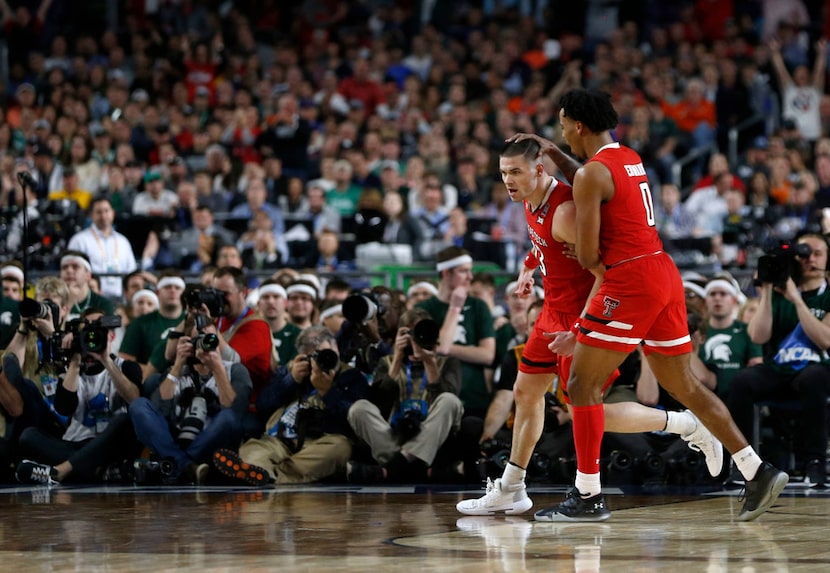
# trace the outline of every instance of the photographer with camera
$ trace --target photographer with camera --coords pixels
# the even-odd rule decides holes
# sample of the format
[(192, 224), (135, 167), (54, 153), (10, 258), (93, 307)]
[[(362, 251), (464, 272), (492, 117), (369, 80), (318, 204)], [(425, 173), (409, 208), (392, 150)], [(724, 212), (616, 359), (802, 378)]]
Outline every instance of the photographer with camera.
[(236, 448), (243, 436), (243, 420), (247, 412), (252, 385), (248, 371), (243, 364), (223, 360), (219, 350), (220, 337), (212, 321), (198, 328), (194, 325), (176, 339), (176, 353), (173, 365), (151, 398), (140, 397), (131, 404), (129, 412), (138, 440), (152, 450), (157, 457), (169, 463), (165, 483), (203, 483), (211, 456), (217, 448)]
[(69, 420), (55, 411), (54, 404), (58, 383), (58, 374), (62, 374), (66, 366), (61, 348), (62, 342), (62, 331), (71, 305), (69, 288), (64, 281), (54, 277), (44, 277), (37, 282), (35, 288), (35, 299), (25, 299), (20, 304), (20, 322), (3, 356), (0, 378), (0, 407), (6, 427), (5, 437), (2, 441), (3, 456), (16, 461), (20, 459), (16, 451), (19, 438), (23, 431), (30, 427), (37, 427), (56, 437), (62, 436)]
[(257, 486), (261, 486), (273, 481), (279, 484), (314, 482), (344, 472), (352, 451), (347, 414), (353, 403), (365, 396), (368, 385), (362, 373), (341, 361), (334, 338), (325, 327), (317, 325), (305, 329), (297, 339), (298, 354), (292, 362), (278, 369), (262, 392), (257, 403), (258, 413), (270, 415), (265, 427), (265, 433), (259, 438), (246, 441), (237, 452), (230, 449), (217, 451), (214, 456), (214, 466), (224, 475), (232, 480)]
[(387, 287), (377, 286), (365, 290), (353, 293), (342, 302), (342, 312), (346, 320), (343, 323), (337, 336), (338, 346), (345, 362), (353, 363), (365, 375), (371, 375), (376, 369), (381, 359), (391, 354), (398, 332), (398, 321), (406, 306)]
[(71, 357), (67, 369), (56, 390), (54, 405), (57, 412), (70, 418), (70, 424), (61, 438), (56, 437), (38, 427), (28, 427), (20, 436), (20, 449), (28, 457), (17, 466), (16, 477), (22, 483), (51, 485), (62, 482), (71, 475), (84, 482), (100, 481), (107, 466), (123, 459), (126, 453), (137, 449), (137, 443), (126, 407), (140, 395), (141, 371), (137, 363), (116, 357), (109, 351), (115, 336), (114, 328), (121, 322), (118, 316), (106, 316), (98, 309), (87, 309), (82, 315), (80, 324), (72, 332), (72, 336), (64, 338), (63, 346)]
[[(183, 296), (187, 312), (183, 326), (189, 331), (200, 320), (216, 321), (219, 344), (218, 351), (224, 361), (239, 362), (247, 368), (253, 387), (250, 397), (249, 414), (245, 419), (245, 435), (258, 435), (263, 429), (256, 416), (256, 400), (263, 386), (267, 383), (271, 373), (273, 347), (270, 328), (257, 312), (246, 305), (247, 289), (244, 272), (233, 267), (221, 267), (215, 273), (211, 287), (196, 287), (186, 290)], [(165, 351), (166, 360), (172, 360), (177, 345), (169, 336)]]
[(383, 357), (374, 373), (372, 400), (366, 399), (357, 401), (349, 410), (348, 420), (356, 435), (370, 447), (372, 456), (379, 466), (352, 462), (348, 476), (349, 481), (361, 483), (409, 481), (417, 483), (425, 480), (438, 451), (453, 430), (459, 429), (464, 407), (458, 397), (461, 384), (461, 365), (457, 358), (436, 355), (435, 349), (438, 342), (439, 326), (424, 309), (417, 308), (404, 312), (401, 318), (392, 355)]
[(826, 277), (828, 258), (828, 239), (819, 234), (807, 233), (800, 236), (793, 245), (785, 245), (759, 260), (758, 277), (761, 292), (758, 310), (749, 322), (748, 331), (753, 342), (764, 345), (764, 363), (742, 370), (734, 377), (728, 406), (737, 425), (746, 435), (752, 432), (755, 403), (768, 400), (795, 401), (801, 402), (795, 439), (797, 463), (801, 464), (812, 483), (824, 484), (826, 480), (826, 452), (828, 435), (827, 398), (830, 391), (830, 358), (827, 351), (830, 346), (830, 293)]

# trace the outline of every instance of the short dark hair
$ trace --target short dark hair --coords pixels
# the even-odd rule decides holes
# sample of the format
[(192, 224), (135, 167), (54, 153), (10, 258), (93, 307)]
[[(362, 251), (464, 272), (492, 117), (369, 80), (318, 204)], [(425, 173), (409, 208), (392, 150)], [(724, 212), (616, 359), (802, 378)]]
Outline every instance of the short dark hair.
[(534, 139), (526, 139), (519, 142), (506, 142), (502, 148), (500, 155), (502, 157), (510, 157), (523, 156), (528, 162), (535, 160), (539, 155), (541, 148), (539, 144)]
[(232, 277), (236, 285), (241, 291), (247, 289), (247, 284), (245, 274), (242, 270), (235, 267), (225, 266), (216, 270), (214, 277), (216, 279), (228, 276)]
[(481, 283), (487, 286), (495, 287), (495, 277), (490, 273), (481, 271), (474, 274), (471, 281), (473, 283)]
[(138, 276), (142, 278), (142, 282), (146, 284), (146, 281), (144, 280), (143, 271), (141, 270), (136, 270), (122, 277), (122, 289), (126, 291), (130, 280), (135, 276)]
[(94, 209), (95, 205), (99, 203), (105, 202), (112, 207), (112, 203), (108, 197), (103, 195), (98, 195), (92, 199), (90, 203), (87, 211), (91, 214)]
[(339, 277), (332, 277), (327, 283), (325, 289), (325, 293), (326, 295), (333, 291), (351, 291), (352, 287), (347, 281)]
[(565, 116), (575, 121), (580, 121), (596, 134), (613, 129), (618, 123), (618, 115), (611, 102), (611, 96), (607, 92), (578, 88), (567, 91), (560, 99), (559, 104)]

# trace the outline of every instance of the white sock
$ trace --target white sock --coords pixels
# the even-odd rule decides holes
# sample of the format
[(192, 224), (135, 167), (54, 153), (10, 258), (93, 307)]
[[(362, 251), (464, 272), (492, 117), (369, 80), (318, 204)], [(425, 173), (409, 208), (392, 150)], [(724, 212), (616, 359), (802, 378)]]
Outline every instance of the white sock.
[(518, 466), (508, 462), (506, 466), (501, 480), (503, 487), (512, 488), (523, 486), (526, 474), (526, 471)]
[(665, 431), (672, 434), (687, 435), (695, 431), (697, 422), (688, 412), (684, 411), (679, 412), (673, 411), (666, 411), (667, 419)]
[(762, 463), (762, 460), (752, 447), (748, 445), (743, 449), (733, 455), (732, 458), (735, 462), (738, 469), (747, 481), (754, 479), (757, 472)]
[(600, 473), (592, 474), (587, 474), (577, 471), (575, 483), (576, 488), (582, 497), (591, 497), (601, 493), (601, 488)]

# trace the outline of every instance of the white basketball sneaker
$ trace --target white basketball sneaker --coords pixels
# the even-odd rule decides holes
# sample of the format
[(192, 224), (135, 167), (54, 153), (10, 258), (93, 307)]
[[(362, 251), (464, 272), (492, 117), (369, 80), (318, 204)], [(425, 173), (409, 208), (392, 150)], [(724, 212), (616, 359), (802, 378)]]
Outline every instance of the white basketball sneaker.
[(487, 515), (500, 512), (507, 514), (515, 514), (522, 513), (530, 509), (533, 504), (531, 499), (527, 495), (524, 483), (510, 488), (503, 488), (501, 478), (492, 481), (488, 477), (485, 495), (479, 498), (463, 500), (456, 505), (457, 510), (461, 513), (468, 515)]
[(692, 450), (699, 451), (704, 454), (709, 473), (714, 477), (718, 476), (723, 469), (723, 447), (721, 443), (700, 421), (690, 410), (685, 410), (685, 414), (689, 416), (696, 422), (695, 430), (688, 434), (681, 434), (681, 438), (685, 441)]

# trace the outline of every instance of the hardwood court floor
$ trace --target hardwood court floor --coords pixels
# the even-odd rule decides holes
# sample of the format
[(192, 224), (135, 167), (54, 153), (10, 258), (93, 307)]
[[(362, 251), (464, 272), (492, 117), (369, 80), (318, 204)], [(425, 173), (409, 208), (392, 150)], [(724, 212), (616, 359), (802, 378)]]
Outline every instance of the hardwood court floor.
[[(445, 487), (282, 487), (275, 490), (229, 488), (61, 487), (0, 487), (0, 571), (17, 572), (256, 572), (468, 572), (473, 573), (638, 571), (715, 572), (830, 571), (830, 492), (789, 486), (772, 510), (753, 523), (737, 523), (739, 490), (650, 494), (607, 489), (612, 518), (603, 524), (560, 524), (532, 522), (532, 514), (502, 517), (464, 517), (455, 512), (454, 503), (479, 492)], [(564, 488), (530, 488), (537, 508), (560, 501)]]

